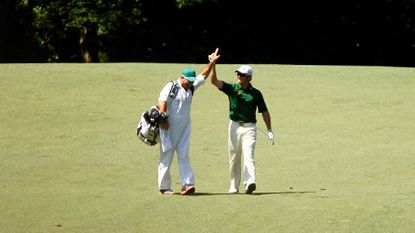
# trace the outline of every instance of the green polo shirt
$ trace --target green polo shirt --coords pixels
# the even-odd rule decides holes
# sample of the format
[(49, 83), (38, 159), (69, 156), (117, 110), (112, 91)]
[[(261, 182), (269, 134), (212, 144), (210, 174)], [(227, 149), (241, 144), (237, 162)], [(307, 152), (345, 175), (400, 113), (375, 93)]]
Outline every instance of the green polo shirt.
[(223, 86), (221, 90), (223, 92), (228, 96), (229, 102), (229, 115), (230, 119), (237, 122), (250, 123), (256, 123), (256, 110), (258, 107), (258, 112), (260, 113), (268, 111), (263, 97), (261, 92), (257, 89), (250, 85), (247, 90), (242, 89), (240, 84), (230, 84), (223, 81)]

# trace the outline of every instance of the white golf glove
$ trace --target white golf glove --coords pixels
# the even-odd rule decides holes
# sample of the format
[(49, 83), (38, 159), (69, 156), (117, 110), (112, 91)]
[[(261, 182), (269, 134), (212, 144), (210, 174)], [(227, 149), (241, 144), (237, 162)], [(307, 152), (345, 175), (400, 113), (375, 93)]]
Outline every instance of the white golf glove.
[(269, 128), (268, 132), (267, 137), (268, 135), (269, 140), (271, 140), (272, 144), (273, 146), (275, 141), (274, 140), (274, 135), (271, 128), (270, 130)]

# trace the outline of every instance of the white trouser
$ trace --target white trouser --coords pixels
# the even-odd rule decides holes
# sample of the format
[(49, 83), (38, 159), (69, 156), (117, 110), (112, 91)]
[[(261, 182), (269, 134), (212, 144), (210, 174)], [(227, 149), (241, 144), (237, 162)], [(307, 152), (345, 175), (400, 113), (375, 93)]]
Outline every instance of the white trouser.
[(241, 177), (241, 155), (243, 152), (244, 160), (244, 185), (246, 186), (252, 183), (255, 183), (255, 166), (254, 153), (256, 141), (256, 123), (245, 123), (242, 125), (239, 123), (231, 120), (229, 125), (228, 150), (229, 159), (230, 179), (230, 190), (238, 190), (240, 185)]
[(178, 161), (179, 176), (182, 187), (188, 184), (195, 185), (195, 180), (191, 166), (189, 156), (189, 146), (191, 129), (190, 120), (185, 121), (180, 117), (176, 118), (169, 118), (170, 127), (168, 131), (171, 141), (172, 147), (164, 153), (160, 145), (160, 156), (158, 166), (158, 186), (159, 190), (164, 189), (171, 189), (171, 178), (170, 169), (172, 162), (175, 151), (177, 153)]

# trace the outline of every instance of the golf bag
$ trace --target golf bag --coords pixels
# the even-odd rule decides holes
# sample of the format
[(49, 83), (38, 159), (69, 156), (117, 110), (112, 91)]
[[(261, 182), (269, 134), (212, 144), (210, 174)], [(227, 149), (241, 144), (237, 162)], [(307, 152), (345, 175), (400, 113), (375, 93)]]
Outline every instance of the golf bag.
[(167, 117), (164, 113), (160, 113), (156, 106), (152, 106), (151, 109), (142, 113), (140, 120), (137, 127), (137, 137), (146, 144), (152, 146), (157, 144), (160, 140), (160, 124), (163, 120), (167, 119)]

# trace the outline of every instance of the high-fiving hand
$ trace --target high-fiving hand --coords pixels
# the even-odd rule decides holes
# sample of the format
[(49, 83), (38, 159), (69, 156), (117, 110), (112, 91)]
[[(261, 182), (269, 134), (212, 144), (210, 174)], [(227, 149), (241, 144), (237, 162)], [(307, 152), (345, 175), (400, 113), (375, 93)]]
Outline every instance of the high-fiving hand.
[(220, 55), (218, 55), (219, 48), (216, 48), (215, 52), (211, 54), (208, 56), (209, 62), (217, 63), (215, 62), (219, 59)]

